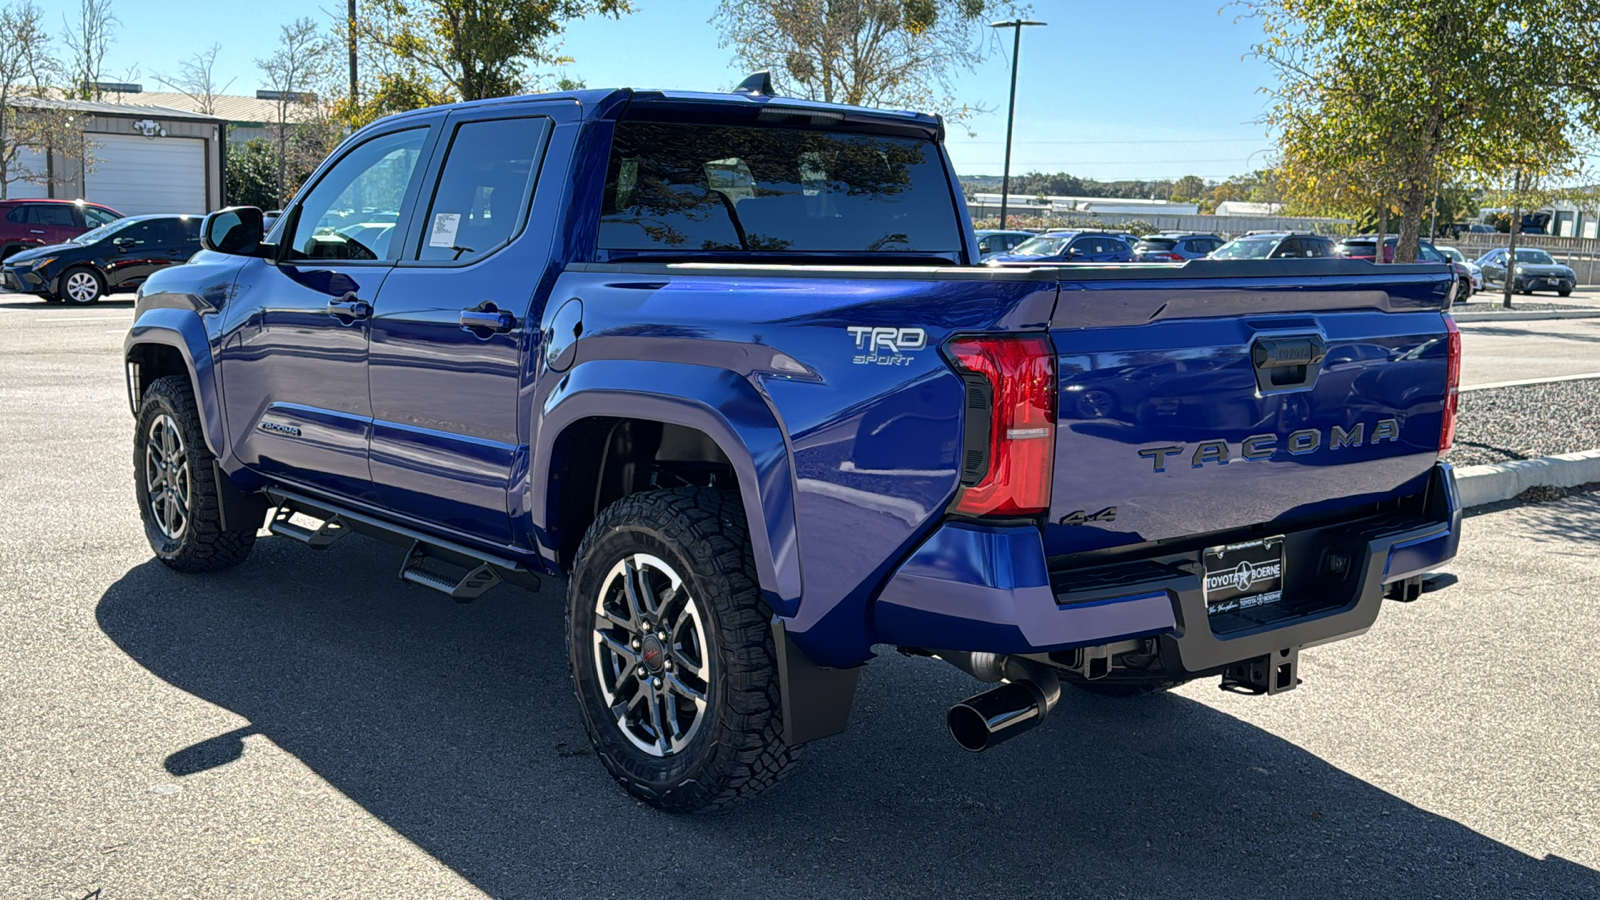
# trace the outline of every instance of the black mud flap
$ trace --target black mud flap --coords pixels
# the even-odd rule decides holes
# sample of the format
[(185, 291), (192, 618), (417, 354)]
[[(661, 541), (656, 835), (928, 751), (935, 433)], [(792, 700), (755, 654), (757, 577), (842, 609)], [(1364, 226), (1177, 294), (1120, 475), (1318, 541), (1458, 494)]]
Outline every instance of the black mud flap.
[(798, 648), (787, 635), (781, 621), (773, 619), (772, 628), (779, 673), (783, 723), (783, 740), (791, 747), (841, 733), (846, 729), (861, 668), (830, 668), (817, 665)]
[(251, 525), (259, 529), (264, 523), (269, 507), (268, 499), (262, 494), (248, 494), (240, 490), (221, 468), (220, 463), (213, 459), (212, 465), (222, 529), (233, 530)]

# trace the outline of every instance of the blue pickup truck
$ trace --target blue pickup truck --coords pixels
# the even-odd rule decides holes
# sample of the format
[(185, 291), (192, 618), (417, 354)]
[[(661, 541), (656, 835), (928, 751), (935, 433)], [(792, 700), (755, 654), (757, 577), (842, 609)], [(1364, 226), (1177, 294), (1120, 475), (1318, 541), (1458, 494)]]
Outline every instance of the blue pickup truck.
[(257, 209), (233, 208), (207, 217), (201, 252), (143, 284), (125, 350), (139, 507), (154, 554), (178, 572), (205, 573), (244, 562), (260, 530), (322, 550), (354, 531), (395, 542), (401, 579), (467, 602), (496, 587), (565, 578), (572, 684), (590, 737), (609, 772), (632, 794), (667, 811), (712, 808), (763, 790), (792, 769), (802, 745), (845, 729), (861, 667), (885, 648), (945, 660), (993, 686), (950, 707), (946, 723), (960, 745), (979, 751), (1039, 724), (1067, 687), (1126, 697), (1209, 676), (1232, 690), (1271, 695), (1297, 686), (1300, 650), (1367, 631), (1385, 598), (1416, 600), (1425, 573), (1455, 555), (1462, 518), (1446, 454), (1454, 431), (1459, 340), (1448, 312), (1454, 281), (1446, 267), (1335, 260), (984, 268), (936, 117), (774, 98), (759, 86), (734, 93), (587, 91), (458, 104), (388, 117), (354, 134), (311, 178), (268, 232)]

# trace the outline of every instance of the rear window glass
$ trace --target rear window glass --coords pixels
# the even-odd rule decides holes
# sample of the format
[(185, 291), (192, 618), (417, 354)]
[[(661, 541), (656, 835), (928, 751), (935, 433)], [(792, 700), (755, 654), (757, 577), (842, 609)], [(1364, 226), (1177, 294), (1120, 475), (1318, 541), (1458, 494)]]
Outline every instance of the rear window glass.
[(933, 142), (914, 139), (755, 127), (627, 122), (617, 125), (601, 213), (599, 247), (618, 250), (776, 252), (919, 252), (954, 255), (960, 251), (961, 233), (943, 163)]
[(1156, 250), (1157, 251), (1170, 251), (1177, 245), (1177, 240), (1155, 239), (1146, 239), (1140, 241), (1136, 244), (1134, 249), (1140, 251)]

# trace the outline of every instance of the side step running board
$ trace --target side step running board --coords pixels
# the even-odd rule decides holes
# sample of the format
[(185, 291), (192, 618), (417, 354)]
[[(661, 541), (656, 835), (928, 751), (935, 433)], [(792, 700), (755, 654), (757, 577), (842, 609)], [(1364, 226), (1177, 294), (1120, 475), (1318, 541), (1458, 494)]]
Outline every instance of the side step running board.
[(486, 562), (480, 562), (457, 578), (424, 566), (425, 561), (436, 558), (429, 555), (422, 541), (414, 541), (406, 556), (399, 573), (400, 579), (445, 593), (460, 603), (469, 603), (500, 583), (502, 579), (493, 566)]
[[(314, 549), (324, 549), (352, 530), (409, 548), (398, 574), (401, 580), (445, 593), (460, 603), (471, 602), (504, 581), (535, 591), (539, 589), (539, 577), (517, 562), (488, 554), (458, 543), (442, 539), (392, 523), (283, 490), (269, 488), (267, 494), (274, 507), (268, 526), (270, 532), (305, 544)], [(313, 521), (314, 525), (305, 525), (291, 520), (298, 515)]]
[(321, 550), (326, 548), (349, 532), (348, 526), (342, 516), (336, 514), (322, 521), (319, 527), (312, 529), (293, 522), (292, 517), (298, 512), (312, 519), (317, 517), (298, 510), (288, 501), (283, 501), (273, 510), (273, 514), (268, 526), (269, 532), (301, 542), (313, 549)]

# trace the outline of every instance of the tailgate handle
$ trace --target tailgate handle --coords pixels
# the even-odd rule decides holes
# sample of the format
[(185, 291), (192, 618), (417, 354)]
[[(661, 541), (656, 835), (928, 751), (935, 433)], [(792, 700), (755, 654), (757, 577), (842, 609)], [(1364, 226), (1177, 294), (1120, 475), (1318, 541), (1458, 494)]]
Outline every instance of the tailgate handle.
[(1307, 388), (1314, 384), (1327, 351), (1326, 341), (1318, 334), (1300, 336), (1258, 337), (1251, 346), (1251, 358), (1260, 392), (1266, 393)]

